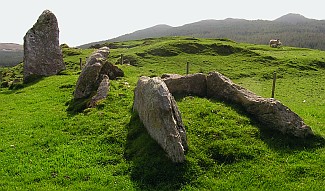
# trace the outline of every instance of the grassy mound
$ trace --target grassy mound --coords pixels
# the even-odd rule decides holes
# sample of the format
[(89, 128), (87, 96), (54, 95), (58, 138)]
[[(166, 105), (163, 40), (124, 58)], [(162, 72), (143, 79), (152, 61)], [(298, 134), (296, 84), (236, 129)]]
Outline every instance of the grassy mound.
[[(79, 65), (79, 57), (86, 58), (94, 50), (78, 50), (66, 51), (65, 62), (70, 64), (65, 74), (44, 78), (37, 82), (17, 89), (0, 88), (0, 129), (0, 190), (90, 190), (94, 189), (103, 190), (322, 190), (325, 183), (325, 172), (321, 170), (324, 166), (325, 154), (325, 103), (324, 66), (325, 52), (321, 51), (288, 47), (273, 50), (267, 46), (236, 43), (228, 40), (218, 39), (195, 39), (185, 38), (164, 38), (115, 43), (117, 49), (112, 49), (109, 60), (113, 63), (117, 63), (120, 55), (132, 55), (137, 61), (137, 66), (125, 65), (118, 66), (125, 72), (125, 77), (112, 82), (109, 97), (96, 108), (87, 109), (77, 113), (67, 111), (80, 70)], [(133, 91), (140, 75), (159, 76), (165, 73), (173, 73), (186, 74), (186, 62), (190, 62), (190, 73), (215, 71), (216, 70), (229, 77), (235, 82), (264, 97), (270, 97), (272, 84), (272, 75), (275, 70), (278, 76), (275, 97), (300, 115), (313, 130), (317, 136), (304, 140), (288, 137), (268, 129), (259, 124), (238, 106), (216, 100), (188, 96), (176, 98), (187, 131), (189, 150), (186, 155), (187, 161), (183, 164), (172, 164), (160, 147), (150, 138), (139, 119), (132, 111)], [(171, 56), (159, 56), (148, 53), (154, 49), (158, 52), (157, 47), (163, 47), (169, 50), (174, 50), (178, 54)], [(5, 80), (12, 80), (21, 74), (20, 68), (5, 68), (6, 74)], [(233, 53), (219, 54), (215, 45)]]

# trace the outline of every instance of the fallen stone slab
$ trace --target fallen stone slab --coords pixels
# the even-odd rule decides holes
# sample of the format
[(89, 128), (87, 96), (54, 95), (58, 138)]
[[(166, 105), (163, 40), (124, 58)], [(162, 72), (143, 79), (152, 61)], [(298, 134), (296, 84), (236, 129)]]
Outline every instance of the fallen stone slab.
[(265, 98), (258, 96), (252, 92), (234, 83), (229, 79), (221, 74), (217, 72), (212, 72), (207, 77), (207, 94), (209, 98), (217, 98), (222, 100), (226, 100), (241, 105), (249, 113), (254, 116), (263, 124), (271, 128), (278, 130), (283, 133), (295, 136), (301, 138), (305, 138), (313, 134), (311, 128), (305, 124), (303, 120), (295, 113), (278, 101), (272, 98)]
[(184, 76), (183, 76), (176, 74), (166, 74), (162, 75), (162, 79), (166, 84), (170, 92), (174, 95), (195, 95), (201, 97), (205, 97), (207, 96), (206, 75), (202, 74), (203, 73), (199, 73), (195, 74), (192, 74)]
[(140, 119), (143, 123), (149, 134), (164, 150), (172, 161), (176, 163), (180, 163), (185, 161), (185, 152), (188, 148), (187, 144), (185, 127), (182, 122), (181, 114), (173, 97), (170, 93), (165, 83), (160, 78), (156, 77), (152, 78), (146, 77), (141, 77), (138, 81), (137, 85), (134, 91), (134, 104), (133, 108), (138, 114)]

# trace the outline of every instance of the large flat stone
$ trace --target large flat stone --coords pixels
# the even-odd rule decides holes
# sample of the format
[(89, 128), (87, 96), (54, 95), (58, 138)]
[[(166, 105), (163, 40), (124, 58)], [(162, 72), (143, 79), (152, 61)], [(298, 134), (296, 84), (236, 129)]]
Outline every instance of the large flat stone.
[(133, 109), (138, 113), (140, 118), (151, 137), (164, 149), (168, 156), (173, 162), (179, 163), (185, 161), (185, 155), (184, 153), (187, 148), (186, 133), (184, 126), (182, 122), (181, 115), (177, 107), (176, 102), (173, 97), (170, 93), (165, 83), (159, 78), (141, 77), (138, 82), (134, 92), (134, 104)]
[(205, 75), (201, 73), (196, 73), (198, 74), (192, 74), (184, 76), (179, 75), (175, 74), (163, 74), (162, 78), (166, 84), (170, 92), (174, 95), (193, 95), (201, 97), (206, 97), (207, 93), (206, 79), (206, 75)]

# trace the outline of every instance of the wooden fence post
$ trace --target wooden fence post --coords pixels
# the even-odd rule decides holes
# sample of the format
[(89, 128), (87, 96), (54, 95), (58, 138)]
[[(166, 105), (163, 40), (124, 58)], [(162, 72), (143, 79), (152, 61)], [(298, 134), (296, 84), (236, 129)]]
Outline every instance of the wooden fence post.
[(82, 58), (79, 58), (80, 62), (80, 70), (82, 70)]
[(188, 61), (187, 63), (186, 72), (187, 76), (189, 73), (189, 65), (190, 65)]
[(272, 92), (271, 98), (274, 98), (275, 89), (276, 81), (276, 72), (274, 71), (273, 75), (273, 79)]
[(124, 64), (123, 55), (122, 53), (121, 56), (121, 63), (119, 64), (123, 65)]

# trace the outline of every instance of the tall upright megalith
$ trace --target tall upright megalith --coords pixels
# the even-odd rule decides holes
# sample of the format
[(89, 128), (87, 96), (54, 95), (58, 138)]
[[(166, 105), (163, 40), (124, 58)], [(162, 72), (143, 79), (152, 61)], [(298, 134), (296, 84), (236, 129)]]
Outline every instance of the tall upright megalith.
[(24, 84), (32, 80), (36, 77), (56, 75), (61, 71), (65, 69), (65, 65), (63, 61), (62, 51), (59, 45), (59, 31), (57, 19), (55, 15), (49, 10), (45, 10), (39, 17), (37, 21), (32, 28), (28, 31), (24, 37)]

